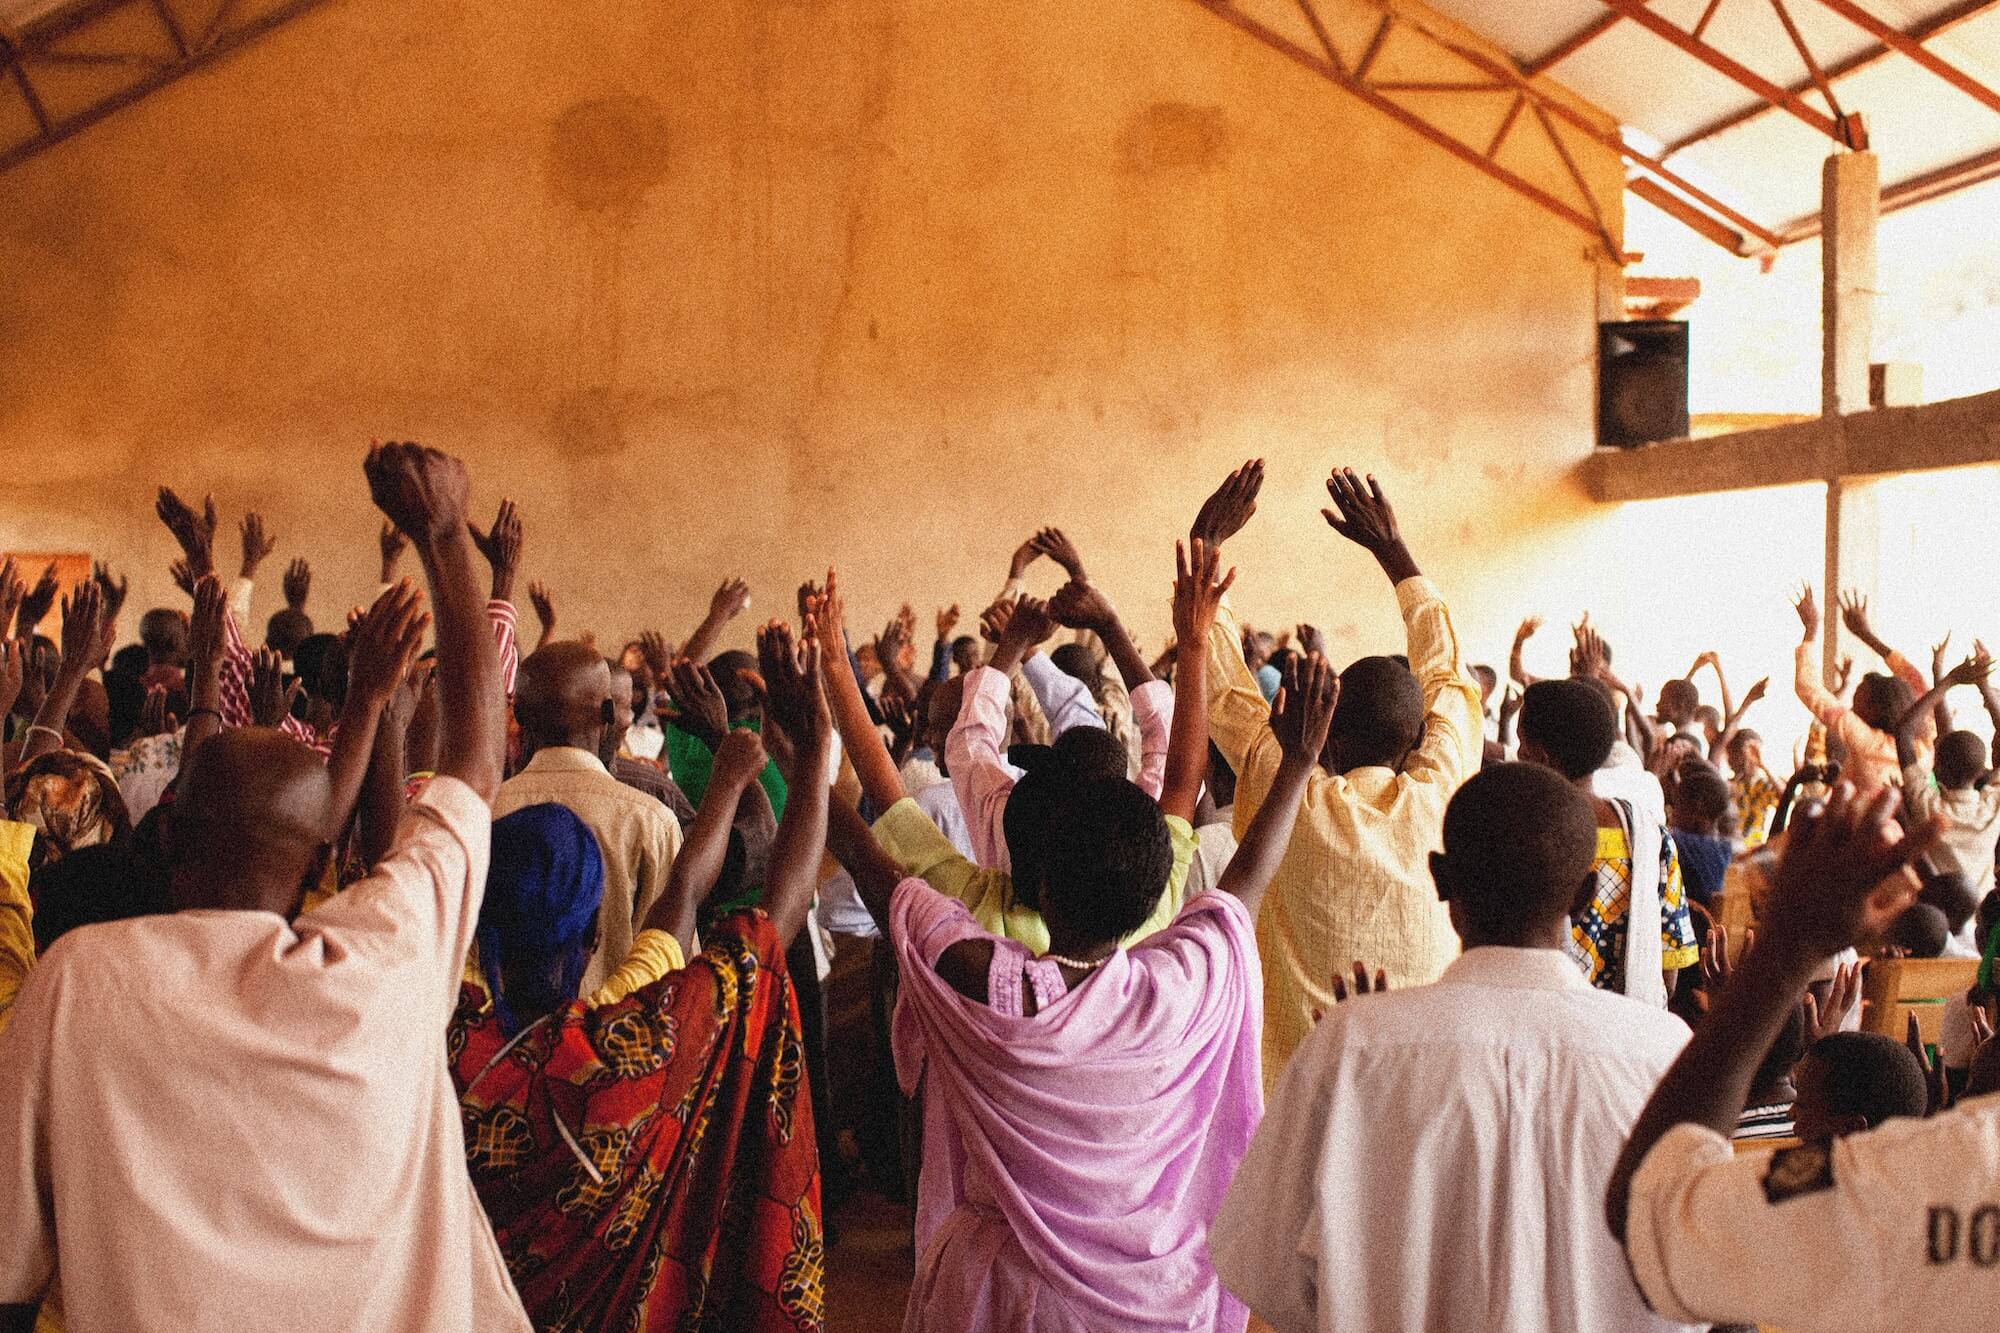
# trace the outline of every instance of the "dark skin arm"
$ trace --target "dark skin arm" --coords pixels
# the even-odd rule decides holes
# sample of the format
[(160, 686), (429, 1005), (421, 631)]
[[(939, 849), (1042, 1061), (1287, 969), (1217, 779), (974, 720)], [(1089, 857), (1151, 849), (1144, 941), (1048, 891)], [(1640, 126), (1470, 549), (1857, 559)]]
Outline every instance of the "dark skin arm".
[(715, 754), (711, 781), (671, 869), (666, 890), (652, 906), (640, 929), (665, 931), (677, 938), (685, 958), (693, 951), (697, 912), (721, 876), (739, 798), (763, 767), (767, 756), (756, 734), (746, 731), (730, 732)]
[(1523, 651), (1526, 644), (1543, 623), (1538, 617), (1531, 617), (1522, 621), (1516, 632), (1509, 656), (1509, 677), (1524, 690), (1539, 679), (1528, 674), (1523, 666)]
[(1009, 674), (1053, 634), (1056, 624), (1043, 600), (1025, 596), (1016, 601), (1000, 634), (998, 644), (988, 665), (1003, 674)]
[(1661, 1083), (1633, 1129), (1607, 1190), (1606, 1218), (1614, 1237), (1625, 1238), (1631, 1180), (1648, 1153), (1669, 1130), (1682, 1123), (1701, 1125), (1727, 1137), (1736, 1126), (1758, 1066), (1822, 962), (1846, 946), (1867, 946), (1882, 938), (1894, 920), (1916, 898), (1920, 885), (1909, 867), (1935, 843), (1940, 827), (1935, 821), (1904, 836), (1894, 823), (1897, 793), (1887, 788), (1865, 803), (1843, 786), (1824, 809), (1805, 811), (1794, 821), (1783, 858), (1777, 870), (1755, 947), (1735, 968), (1708, 1016)]
[(1917, 737), (1925, 719), (1952, 689), (1962, 686), (1980, 686), (1983, 693), (1992, 664), (1975, 656), (1966, 659), (1958, 666), (1941, 676), (1930, 690), (1912, 704), (1897, 721), (1893, 732), (1897, 748), (1899, 765), (1906, 769), (1918, 763)]
[(785, 774), (790, 794), (772, 846), (763, 904), (781, 941), (788, 945), (804, 925), (817, 884), (822, 850), (827, 845), (830, 789), (825, 777), (831, 753), (832, 719), (822, 683), (822, 643), (809, 625), (806, 637), (796, 645), (786, 624), (773, 620), (758, 635), (760, 669), (766, 685), (766, 718), (786, 739), (781, 751), (791, 768)]
[(410, 539), (425, 569), (436, 626), (440, 728), (438, 774), (463, 781), (490, 804), (501, 780), (505, 740), (504, 703), (497, 652), (480, 588), (474, 548), (466, 522), (467, 479), (463, 465), (453, 457), (415, 444), (388, 444), (370, 451), (365, 468), (374, 501)]
[(1322, 510), (1323, 519), (1343, 537), (1360, 546), (1375, 558), (1393, 587), (1421, 573), (1401, 535), (1394, 513), (1377, 480), (1371, 474), (1364, 479), (1351, 468), (1335, 470), (1325, 483), (1334, 508)]
[(407, 579), (389, 587), (349, 628), (349, 680), (340, 725), (328, 763), (329, 799), (324, 833), (329, 840), (337, 839), (347, 827), (372, 764), (377, 733), (383, 713), (410, 670), (430, 623), (413, 584)]
[(226, 650), (224, 619), (226, 612), (225, 598), (219, 578), (211, 572), (193, 585), (194, 608), (189, 627), (190, 664), (187, 681), (190, 705), (187, 726), (183, 739), (183, 757), (180, 773), (188, 771), (187, 758), (206, 740), (222, 730), (220, 714), (220, 673)]
[(1317, 654), (1301, 661), (1297, 657), (1286, 663), (1285, 682), (1275, 703), (1271, 725), (1284, 753), (1271, 787), (1219, 883), (1219, 890), (1237, 896), (1253, 918), (1288, 845), (1313, 772), (1324, 749), (1339, 694), (1339, 678)]
[[(900, 774), (868, 713), (863, 694), (844, 653), (821, 650), (820, 661), (825, 697), (849, 760), (854, 767), (864, 793), (877, 810), (886, 810), (908, 795)], [(829, 569), (824, 590), (811, 590), (806, 598), (817, 641), (822, 645), (844, 643), (844, 604), (834, 570)]]
[(509, 499), (503, 499), (492, 527), (484, 535), (473, 525), (467, 523), (467, 534), (491, 567), (490, 600), (512, 602), (513, 586), (518, 569), (523, 541), (523, 526), (514, 503)]
[(1732, 710), (1726, 713), (1722, 731), (1710, 752), (1711, 760), (1720, 766), (1724, 762), (1731, 746), (1740, 730), (1743, 718), (1751, 707), (1765, 697), (1769, 687), (1769, 678), (1760, 678), (1750, 689), (1739, 704)]
[(1089, 630), (1099, 637), (1117, 669), (1128, 694), (1155, 679), (1154, 674), (1137, 649), (1116, 610), (1100, 590), (1086, 583), (1072, 581), (1057, 591), (1047, 604), (1047, 610), (1058, 624), (1068, 628)]
[(1174, 676), (1175, 706), (1159, 803), (1162, 812), (1192, 822), (1208, 761), (1207, 681), (1207, 639), (1222, 598), (1235, 579), (1234, 568), (1218, 578), (1219, 550), (1197, 537), (1191, 559), (1180, 542), (1176, 544), (1176, 577), (1173, 619), (1179, 657)]
[(724, 581), (713, 595), (708, 613), (681, 647), (681, 656), (705, 662), (710, 657), (715, 641), (724, 627), (749, 605), (750, 595), (748, 585), (739, 578), (731, 578)]
[(191, 585), (204, 575), (215, 572), (213, 556), (213, 541), (217, 525), (217, 518), (212, 496), (205, 497), (202, 514), (198, 515), (168, 487), (161, 487), (156, 502), (156, 513), (180, 545)]
[(62, 662), (21, 747), (19, 759), (23, 765), (42, 754), (62, 747), (64, 729), (84, 678), (103, 653), (102, 593), (95, 581), (84, 581), (63, 601)]
[(432, 666), (423, 664), (412, 667), (381, 714), (358, 808), (358, 849), (363, 865), (371, 870), (389, 853), (405, 806), (405, 789), (409, 771), (407, 752), (408, 729), (422, 691), (428, 687)]

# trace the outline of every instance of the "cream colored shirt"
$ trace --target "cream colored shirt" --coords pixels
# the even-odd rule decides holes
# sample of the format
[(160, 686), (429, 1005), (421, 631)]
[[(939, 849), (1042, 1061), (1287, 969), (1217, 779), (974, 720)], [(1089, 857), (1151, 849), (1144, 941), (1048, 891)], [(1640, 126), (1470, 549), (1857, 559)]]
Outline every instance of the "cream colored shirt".
[[(1339, 776), (1315, 769), (1289, 846), (1259, 910), (1256, 934), (1264, 967), (1264, 1070), (1267, 1093), (1312, 1025), (1312, 1012), (1332, 1009), (1331, 979), (1360, 961), (1385, 972), (1394, 987), (1434, 982), (1460, 949), (1430, 874), (1428, 855), (1439, 846), (1444, 813), (1451, 796), (1481, 765), (1483, 742), (1479, 686), (1466, 670), (1448, 609), (1430, 579), (1417, 575), (1395, 589), (1408, 636), (1408, 655), (1428, 708), (1422, 738), (1400, 769), (1364, 768)], [(1271, 786), (1283, 756), (1269, 724), (1270, 710), (1241, 654), (1241, 630), (1226, 602), (1208, 637), (1209, 734), (1239, 777), (1233, 816), (1236, 836), (1242, 839)]]
[(61, 1258), (63, 1302), (71, 1333), (156, 1329), (474, 1331), (530, 1329), (466, 1170), (458, 1101), (445, 1060), (445, 1037), (486, 879), (491, 821), (486, 803), (460, 781), (439, 777), (403, 819), (392, 851), (368, 877), (295, 923), (265, 911), (190, 911), (86, 927), (68, 934), (36, 965), (0, 1035), (0, 1304), (35, 1302)]
[(1894, 1119), (1878, 1129), (1838, 1140), (1829, 1150), (1812, 1147), (1737, 1157), (1726, 1139), (1701, 1125), (1679, 1124), (1658, 1141), (1634, 1177), (1628, 1211), (1626, 1246), (1634, 1276), (1654, 1311), (1683, 1321), (1778, 1326), (1790, 1333), (1921, 1333), (1982, 1327), (1988, 1322), (2000, 1250), (2000, 1095), (1972, 1099), (1932, 1119)]
[(654, 797), (619, 782), (592, 753), (573, 747), (550, 747), (537, 751), (523, 771), (502, 785), (494, 804), (495, 819), (533, 804), (554, 803), (568, 808), (590, 827), (597, 840), (604, 870), (604, 894), (599, 919), (599, 942), (582, 982), (584, 993), (600, 987), (632, 950), (634, 929), (665, 890), (672, 864), (682, 845), (682, 830), (667, 808)]
[(1912, 766), (1902, 774), (1905, 803), (1912, 820), (1924, 821), (1939, 813), (1944, 816), (1944, 828), (1929, 855), (1937, 870), (1961, 872), (1977, 897), (1982, 897), (1994, 887), (1996, 845), (2000, 845), (2000, 782), (1961, 790), (1943, 790), (1934, 785), (1931, 772), (1921, 766)]
[(33, 968), (36, 956), (32, 927), (33, 911), (28, 889), (30, 876), (28, 864), (37, 830), (32, 824), (0, 820), (0, 1030), (4, 1030), (15, 996)]

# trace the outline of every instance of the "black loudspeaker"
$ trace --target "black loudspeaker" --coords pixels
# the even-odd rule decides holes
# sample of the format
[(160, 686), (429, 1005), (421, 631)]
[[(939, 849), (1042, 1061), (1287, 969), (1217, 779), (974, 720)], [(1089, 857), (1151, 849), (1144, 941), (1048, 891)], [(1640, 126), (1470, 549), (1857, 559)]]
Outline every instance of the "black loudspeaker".
[(1598, 408), (1597, 437), (1599, 446), (1630, 448), (1653, 442), (1687, 437), (1689, 430), (1688, 395), (1688, 324), (1673, 320), (1605, 322), (1599, 325)]

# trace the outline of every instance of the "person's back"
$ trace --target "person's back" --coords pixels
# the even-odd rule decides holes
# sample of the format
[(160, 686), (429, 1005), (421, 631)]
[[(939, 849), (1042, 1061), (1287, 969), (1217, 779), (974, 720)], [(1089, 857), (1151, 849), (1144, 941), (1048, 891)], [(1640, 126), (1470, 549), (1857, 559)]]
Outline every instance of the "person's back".
[(583, 982), (586, 989), (597, 988), (630, 951), (636, 921), (643, 919), (663, 891), (683, 837), (679, 823), (659, 800), (613, 777), (597, 754), (605, 730), (615, 724), (608, 666), (595, 650), (579, 643), (559, 642), (544, 646), (522, 662), (517, 679), (516, 711), (531, 758), (523, 770), (502, 784), (493, 806), (497, 818), (535, 804), (552, 803), (567, 807), (589, 826), (599, 845), (604, 865), (604, 894), (599, 940)]
[[(1482, 1333), (1656, 1329), (1671, 1326), (1647, 1313), (1602, 1222), (1599, 1200), (1624, 1136), (1689, 1035), (1681, 1021), (1645, 1004), (1591, 987), (1564, 952), (1565, 906), (1577, 896), (1591, 857), (1595, 826), (1588, 800), (1552, 774), (1525, 764), (1491, 767), (1461, 790), (1446, 821), (1442, 862), (1465, 867), (1465, 879), (1438, 868), (1439, 892), (1452, 892), (1452, 918), (1468, 947), (1435, 984), (1338, 1003), (1293, 1057), (1209, 1239), (1224, 1283), (1277, 1330), (1477, 1330)], [(1508, 842), (1539, 844), (1516, 855)]]

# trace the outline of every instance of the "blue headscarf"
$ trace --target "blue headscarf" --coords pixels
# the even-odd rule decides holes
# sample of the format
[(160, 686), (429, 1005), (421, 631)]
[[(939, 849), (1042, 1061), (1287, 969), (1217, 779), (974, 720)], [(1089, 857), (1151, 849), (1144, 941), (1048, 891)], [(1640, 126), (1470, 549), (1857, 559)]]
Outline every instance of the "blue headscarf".
[(1282, 681), (1282, 675), (1278, 668), (1267, 663), (1256, 670), (1255, 677), (1259, 690), (1268, 704), (1274, 702)]
[(545, 958), (554, 993), (547, 998), (559, 1003), (575, 997), (589, 959), (589, 929), (603, 897), (603, 866), (598, 844), (589, 827), (565, 806), (547, 803), (525, 807), (493, 823), (490, 868), (476, 933), (480, 965), (502, 1029), (512, 1037), (522, 1026), (501, 988), (501, 958)]

